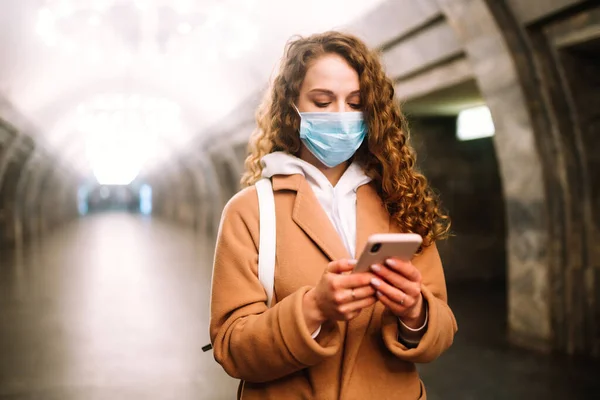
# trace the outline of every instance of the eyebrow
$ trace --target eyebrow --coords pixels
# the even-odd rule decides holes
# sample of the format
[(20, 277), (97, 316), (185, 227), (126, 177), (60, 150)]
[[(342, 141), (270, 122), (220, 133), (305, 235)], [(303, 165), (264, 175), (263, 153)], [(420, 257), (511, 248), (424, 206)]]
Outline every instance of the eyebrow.
[[(318, 88), (317, 88), (310, 90), (308, 93), (318, 92), (330, 95), (334, 95), (334, 94), (331, 90)], [(358, 95), (360, 94), (360, 90), (357, 90), (352, 92), (347, 96), (349, 97), (354, 95)]]

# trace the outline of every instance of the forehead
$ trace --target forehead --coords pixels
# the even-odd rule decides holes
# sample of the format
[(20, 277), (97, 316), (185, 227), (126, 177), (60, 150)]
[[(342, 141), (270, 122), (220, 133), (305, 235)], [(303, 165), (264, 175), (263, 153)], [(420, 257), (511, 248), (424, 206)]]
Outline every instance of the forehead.
[(359, 89), (359, 78), (357, 72), (347, 63), (345, 59), (338, 55), (334, 54), (326, 54), (313, 62), (309, 67), (302, 85), (302, 89), (309, 91), (315, 88), (327, 89), (335, 92), (354, 91)]

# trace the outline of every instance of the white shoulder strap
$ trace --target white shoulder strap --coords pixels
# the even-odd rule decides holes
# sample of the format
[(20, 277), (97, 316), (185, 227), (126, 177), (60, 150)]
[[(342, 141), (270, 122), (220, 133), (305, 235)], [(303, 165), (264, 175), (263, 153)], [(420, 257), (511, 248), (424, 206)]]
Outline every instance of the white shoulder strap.
[(259, 242), (258, 265), (258, 277), (266, 292), (267, 296), (267, 307), (271, 306), (273, 295), (275, 267), (276, 245), (276, 219), (274, 199), (271, 180), (266, 178), (258, 181), (255, 184), (258, 196), (259, 208), (259, 233), (260, 237)]

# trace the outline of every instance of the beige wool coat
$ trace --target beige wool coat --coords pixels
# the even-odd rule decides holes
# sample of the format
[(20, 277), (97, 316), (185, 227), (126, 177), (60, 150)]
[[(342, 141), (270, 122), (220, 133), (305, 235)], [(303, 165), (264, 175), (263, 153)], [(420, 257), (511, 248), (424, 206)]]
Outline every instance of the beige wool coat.
[[(313, 339), (304, 321), (302, 310), (302, 300), (305, 293), (316, 285), (330, 261), (350, 257), (342, 242), (304, 177), (300, 175), (272, 177), (277, 220), (277, 246), (273, 307), (266, 306), (266, 294), (257, 277), (259, 233), (259, 214), (257, 194), (254, 187), (245, 188), (229, 201), (223, 212), (215, 254), (212, 287), (210, 333), (215, 358), (230, 376), (241, 379), (238, 399), (297, 399), (342, 400), (426, 399), (425, 391), (414, 364), (433, 361), (452, 344), (457, 327), (453, 313), (447, 304), (445, 280), (439, 254), (434, 244), (413, 259), (413, 264), (422, 272), (422, 292), (429, 309), (428, 328), (417, 347), (409, 349), (397, 340), (398, 320), (380, 302), (363, 310), (359, 316), (350, 322), (326, 322), (317, 338)], [(357, 252), (361, 251), (370, 235), (375, 233), (398, 232), (375, 189), (370, 183), (357, 190)]]

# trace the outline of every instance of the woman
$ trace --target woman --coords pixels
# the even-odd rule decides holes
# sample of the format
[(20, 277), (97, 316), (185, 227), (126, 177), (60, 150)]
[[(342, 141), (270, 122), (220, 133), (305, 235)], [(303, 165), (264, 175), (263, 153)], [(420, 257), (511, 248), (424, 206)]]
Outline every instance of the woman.
[[(424, 177), (414, 170), (415, 158), (409, 145), (406, 123), (395, 100), (393, 85), (375, 56), (356, 38), (336, 31), (290, 41), (279, 71), (258, 116), (258, 127), (251, 140), (243, 183), (251, 185), (263, 176), (272, 179), (277, 220), (277, 246), (274, 305), (268, 309), (265, 292), (257, 277), (259, 230), (258, 202), (255, 187), (249, 186), (229, 201), (223, 214), (217, 242), (213, 275), (210, 334), (217, 360), (229, 375), (242, 380), (237, 398), (250, 399), (414, 399), (427, 398), (414, 363), (431, 362), (450, 346), (457, 328), (453, 314), (447, 304), (444, 275), (435, 242), (447, 236), (449, 225)], [(384, 265), (373, 265), (370, 272), (349, 274), (359, 253), (372, 233), (409, 232), (421, 234), (424, 244), (411, 263), (388, 259)]]

